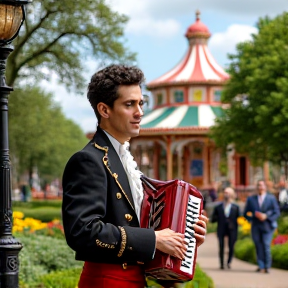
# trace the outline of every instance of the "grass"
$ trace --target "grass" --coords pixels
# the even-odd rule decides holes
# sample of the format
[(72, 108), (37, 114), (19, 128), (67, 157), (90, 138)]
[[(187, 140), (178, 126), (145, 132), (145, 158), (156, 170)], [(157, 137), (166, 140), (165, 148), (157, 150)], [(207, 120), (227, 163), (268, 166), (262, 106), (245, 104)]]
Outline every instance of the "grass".
[(25, 218), (29, 217), (37, 219), (42, 221), (43, 222), (47, 222), (51, 221), (55, 219), (62, 219), (61, 213), (61, 209), (62, 201), (56, 200), (42, 201), (36, 200), (38, 201), (24, 202), (16, 201), (12, 203), (12, 210), (15, 211), (19, 211), (23, 213), (25, 217)]

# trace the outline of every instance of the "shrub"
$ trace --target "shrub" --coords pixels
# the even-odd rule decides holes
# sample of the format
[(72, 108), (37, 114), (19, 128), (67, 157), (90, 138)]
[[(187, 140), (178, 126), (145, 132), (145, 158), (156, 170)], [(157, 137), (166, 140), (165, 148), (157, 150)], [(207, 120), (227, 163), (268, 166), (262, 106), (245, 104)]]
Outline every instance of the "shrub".
[(74, 251), (69, 248), (66, 243), (64, 239), (56, 239), (56, 238), (33, 234), (25, 235), (21, 233), (18, 233), (14, 236), (19, 239), (23, 245), (23, 248), (19, 254), (20, 268), (19, 279), (21, 283), (34, 283), (39, 281), (39, 277), (56, 270), (64, 270), (70, 268), (82, 268), (82, 262), (76, 261), (74, 255)]
[(278, 222), (278, 233), (281, 234), (288, 234), (288, 217), (287, 213), (281, 213), (281, 217), (279, 217)]
[(271, 247), (272, 261), (272, 266), (277, 268), (286, 269), (288, 270), (288, 243), (286, 243), (284, 244), (276, 245)]
[(22, 212), (25, 216), (26, 217), (34, 218), (40, 220), (44, 222), (48, 222), (53, 220), (56, 219), (60, 219), (62, 218), (61, 209), (62, 201), (58, 200), (47, 200), (45, 201), (40, 201), (22, 202), (18, 201), (13, 202), (13, 211), (17, 211)]
[(48, 222), (53, 220), (56, 219), (61, 219), (62, 217), (61, 212), (61, 208), (45, 206), (43, 207), (34, 208), (20, 207), (13, 207), (13, 211), (17, 211), (21, 212), (26, 216), (24, 217), (34, 218), (44, 222)]
[(208, 222), (207, 227), (207, 233), (212, 233), (217, 231), (217, 223), (216, 222), (214, 223)]
[[(35, 287), (36, 288), (40, 287), (47, 288), (73, 288), (77, 287), (82, 268), (73, 268), (75, 269), (71, 269), (59, 271), (55, 271), (45, 275), (39, 277), (39, 281)], [(35, 288), (30, 286), (29, 288)], [(24, 288), (26, 287), (22, 287), (20, 288)]]
[(245, 237), (247, 238), (245, 238), (241, 240), (237, 240), (237, 241), (235, 244), (234, 252), (235, 256), (236, 257), (242, 260), (252, 263), (256, 263), (256, 252), (254, 244), (251, 238)]
[(62, 202), (61, 200), (35, 200), (27, 202), (19, 201), (13, 201), (13, 207), (17, 207), (16, 208), (20, 207), (32, 209), (44, 207), (48, 207), (61, 208)]
[[(196, 266), (193, 280), (182, 284), (177, 284), (177, 288), (214, 288), (214, 284), (211, 278), (202, 270), (198, 264), (196, 264)], [(162, 286), (158, 284), (153, 280), (148, 280), (147, 283), (149, 288), (158, 288), (162, 287)]]
[[(234, 252), (236, 257), (242, 260), (252, 263), (256, 264), (256, 251), (253, 242), (251, 238), (245, 238), (236, 242)], [(271, 247), (272, 263), (272, 267), (288, 270), (288, 242), (287, 242), (283, 244), (273, 245)]]

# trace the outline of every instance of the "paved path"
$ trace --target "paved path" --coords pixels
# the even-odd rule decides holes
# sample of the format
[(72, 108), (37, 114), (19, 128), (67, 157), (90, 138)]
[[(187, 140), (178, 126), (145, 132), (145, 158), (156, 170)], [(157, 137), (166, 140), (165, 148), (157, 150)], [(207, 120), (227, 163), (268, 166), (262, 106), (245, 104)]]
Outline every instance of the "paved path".
[(272, 268), (269, 274), (262, 274), (255, 272), (257, 266), (234, 258), (232, 262), (231, 269), (219, 270), (218, 245), (218, 241), (214, 232), (206, 236), (205, 242), (198, 250), (197, 262), (200, 266), (213, 280), (216, 288), (288, 288), (288, 271)]

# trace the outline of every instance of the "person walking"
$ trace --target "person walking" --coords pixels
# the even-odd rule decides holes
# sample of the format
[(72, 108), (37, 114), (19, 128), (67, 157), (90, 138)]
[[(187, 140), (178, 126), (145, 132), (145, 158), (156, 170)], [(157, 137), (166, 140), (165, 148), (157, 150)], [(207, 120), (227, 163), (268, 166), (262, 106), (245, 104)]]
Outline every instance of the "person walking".
[(280, 207), (280, 211), (283, 212), (287, 212), (288, 210), (288, 184), (286, 180), (285, 181), (279, 192), (278, 199)]
[[(76, 253), (76, 260), (84, 261), (84, 265), (79, 282), (78, 288), (105, 288), (116, 287), (143, 288), (145, 284), (144, 264), (153, 259), (156, 249), (180, 259), (184, 259), (187, 247), (184, 235), (168, 229), (157, 231), (150, 229), (140, 228), (141, 207), (143, 199), (143, 189), (141, 181), (141, 172), (136, 169), (136, 163), (128, 150), (130, 137), (138, 137), (142, 115), (143, 98), (140, 85), (144, 82), (144, 74), (139, 68), (122, 65), (111, 65), (94, 74), (88, 87), (88, 98), (95, 113), (98, 121), (97, 130), (92, 140), (80, 151), (75, 153), (69, 160), (64, 170), (63, 177), (63, 199), (62, 210), (64, 231), (67, 243)], [(207, 217), (200, 215), (199, 220), (194, 227), (196, 243), (199, 247), (205, 240)]]
[(256, 271), (264, 273), (268, 273), (271, 266), (272, 261), (270, 247), (273, 235), (274, 232), (277, 226), (277, 220), (280, 215), (279, 205), (275, 196), (269, 193), (267, 193), (267, 189), (264, 180), (259, 180), (257, 183), (257, 195), (253, 195), (247, 198), (246, 204), (244, 210), (244, 216), (248, 221), (252, 223), (251, 230), (252, 237), (256, 250), (258, 267)]
[(219, 251), (220, 269), (224, 269), (224, 245), (225, 237), (229, 238), (228, 239), (228, 245), (229, 249), (227, 263), (227, 268), (231, 269), (231, 264), (234, 251), (234, 245), (237, 239), (237, 235), (238, 227), (237, 219), (240, 215), (240, 210), (238, 205), (232, 202), (235, 198), (235, 194), (234, 190), (230, 187), (226, 187), (224, 190), (223, 197), (224, 197), (223, 201), (214, 208), (211, 223), (217, 222), (217, 234), (219, 246)]

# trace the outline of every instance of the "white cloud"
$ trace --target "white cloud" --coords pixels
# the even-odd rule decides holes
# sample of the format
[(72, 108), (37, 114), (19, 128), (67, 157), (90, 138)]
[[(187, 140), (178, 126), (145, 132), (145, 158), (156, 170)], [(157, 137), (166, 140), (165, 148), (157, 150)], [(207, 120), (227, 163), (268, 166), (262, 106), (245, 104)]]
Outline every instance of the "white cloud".
[(197, 9), (214, 11), (228, 13), (231, 15), (240, 15), (244, 17), (253, 15), (259, 17), (267, 14), (272, 15), (278, 14), (288, 9), (288, 4), (287, 0), (240, 0), (179, 0), (175, 1), (159, 0), (144, 0), (140, 1), (130, 0), (110, 0), (111, 6), (113, 9), (129, 16), (137, 15), (141, 17), (142, 14), (150, 15), (151, 18), (156, 18), (160, 19), (188, 15), (194, 13)]
[(137, 35), (146, 35), (159, 38), (172, 38), (173, 36), (178, 34), (180, 30), (180, 23), (173, 19), (161, 20), (160, 20), (149, 18), (145, 18), (143, 19), (133, 19), (133, 21), (129, 22), (126, 29), (127, 33), (129, 33)]
[(143, 1), (127, 0), (123, 1), (113, 0), (109, 0), (110, 4), (113, 10), (126, 15), (129, 16), (129, 21), (125, 29), (128, 34), (139, 35), (146, 35), (158, 38), (171, 38), (178, 33), (179, 33), (181, 25), (174, 17), (167, 17), (160, 19), (158, 17), (154, 17), (149, 10), (149, 1)]
[(239, 42), (243, 42), (251, 39), (251, 34), (255, 34), (258, 30), (254, 27), (246, 25), (242, 25), (234, 24), (228, 27), (226, 31), (218, 33), (213, 34), (209, 42), (209, 47), (213, 55), (227, 55), (227, 53), (233, 53), (237, 50), (235, 50), (236, 46)]
[(175, 1), (159, 0), (141, 0), (108, 0), (112, 9), (129, 17), (129, 21), (126, 27), (126, 33), (133, 35), (146, 35), (158, 38), (171, 38), (181, 31), (181, 24), (176, 18), (191, 15), (191, 24), (195, 17), (195, 11), (198, 9), (204, 13), (225, 15), (234, 16), (238, 16), (238, 20), (251, 19), (252, 16), (254, 23), (260, 17), (267, 15), (273, 17), (288, 9), (288, 0), (240, 0), (179, 0)]

